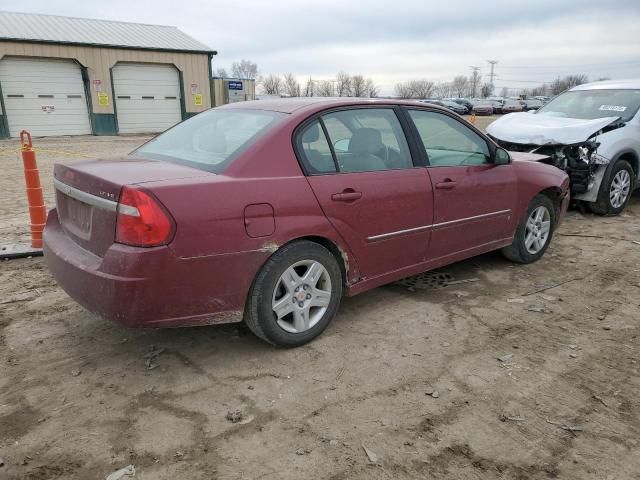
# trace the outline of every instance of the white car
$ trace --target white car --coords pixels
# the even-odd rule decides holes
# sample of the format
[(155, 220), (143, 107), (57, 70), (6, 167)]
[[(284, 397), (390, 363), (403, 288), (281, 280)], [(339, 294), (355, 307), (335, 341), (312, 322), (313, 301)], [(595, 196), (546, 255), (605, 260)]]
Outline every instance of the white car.
[(548, 155), (548, 162), (566, 171), (570, 177), (572, 198), (588, 203), (593, 212), (604, 215), (617, 215), (624, 209), (634, 189), (639, 187), (640, 155), (640, 80), (624, 80), (620, 81), (604, 81), (580, 85), (558, 96), (535, 112), (507, 114), (489, 125), (486, 132), (504, 148), (513, 151), (523, 151)]

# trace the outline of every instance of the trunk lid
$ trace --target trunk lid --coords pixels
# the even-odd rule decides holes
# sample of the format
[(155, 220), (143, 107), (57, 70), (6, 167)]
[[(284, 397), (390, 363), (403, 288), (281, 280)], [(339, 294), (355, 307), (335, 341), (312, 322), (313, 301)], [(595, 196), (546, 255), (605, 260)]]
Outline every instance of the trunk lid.
[(71, 239), (85, 249), (99, 256), (103, 256), (109, 247), (114, 243), (116, 223), (117, 205), (121, 189), (125, 185), (139, 185), (149, 182), (182, 179), (215, 175), (211, 173), (161, 161), (149, 160), (137, 157), (124, 157), (115, 159), (99, 160), (69, 164), (55, 164), (54, 169), (54, 181), (58, 214), (62, 227)]

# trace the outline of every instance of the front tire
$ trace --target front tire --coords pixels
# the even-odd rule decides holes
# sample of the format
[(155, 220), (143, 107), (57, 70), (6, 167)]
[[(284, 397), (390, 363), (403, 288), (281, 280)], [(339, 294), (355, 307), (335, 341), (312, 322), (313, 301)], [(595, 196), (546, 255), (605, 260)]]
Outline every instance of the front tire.
[(539, 194), (531, 201), (523, 218), (520, 222), (517, 228), (511, 245), (502, 249), (501, 252), (506, 258), (514, 262), (525, 264), (532, 263), (540, 259), (546, 251), (550, 243), (556, 222), (556, 211), (553, 202), (545, 195)]
[(272, 255), (256, 276), (247, 303), (245, 315), (245, 323), (256, 336), (276, 346), (293, 347), (304, 345), (321, 334), (333, 319), (337, 311), (343, 291), (343, 281), (340, 266), (329, 250), (316, 243), (304, 240), (295, 242), (285, 246)]
[(624, 210), (631, 196), (635, 182), (635, 174), (630, 164), (625, 160), (618, 160), (604, 177), (599, 190), (597, 201), (589, 204), (591, 210), (598, 215), (618, 215)]

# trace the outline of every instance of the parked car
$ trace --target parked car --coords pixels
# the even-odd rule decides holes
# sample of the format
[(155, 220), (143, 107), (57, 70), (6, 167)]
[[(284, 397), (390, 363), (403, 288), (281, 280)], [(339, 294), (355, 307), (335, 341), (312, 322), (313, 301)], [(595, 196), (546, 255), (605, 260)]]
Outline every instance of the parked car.
[(534, 99), (527, 99), (523, 101), (524, 105), (522, 110), (527, 111), (537, 110), (543, 106), (542, 102), (540, 100)]
[(243, 321), (259, 337), (275, 345), (298, 346), (321, 334), (335, 315), (343, 295), (352, 296), (375, 287), (499, 248), (507, 258), (520, 263), (531, 263), (542, 257), (567, 207), (568, 177), (562, 170), (539, 162), (543, 155), (510, 154), (457, 115), (439, 107), (416, 102), (313, 98), (264, 100), (231, 104), (201, 113), (163, 133), (125, 157), (54, 165), (57, 207), (50, 212), (43, 237), (46, 263), (60, 286), (87, 309), (123, 325), (135, 327), (169, 327)]
[(519, 112), (523, 111), (523, 107), (519, 101), (511, 100), (506, 100), (502, 108), (502, 112), (506, 114), (507, 113)]
[(466, 114), (467, 110), (465, 106), (452, 101), (444, 100), (432, 100), (425, 100), (422, 102), (444, 107), (452, 111), (461, 115)]
[(503, 113), (502, 108), (505, 102), (505, 99), (498, 97), (490, 97), (486, 100), (489, 100), (494, 106), (494, 112), (495, 114), (499, 114)]
[(494, 111), (494, 106), (491, 102), (480, 100), (473, 104), (472, 113), (475, 113), (477, 115), (493, 115)]
[(473, 103), (467, 99), (465, 98), (453, 98), (451, 99), (447, 99), (455, 102), (466, 107), (466, 114), (472, 113), (471, 112), (473, 107)]
[(493, 106), (493, 114), (501, 114), (502, 112), (503, 103), (499, 101), (490, 99), (486, 100)]
[(587, 203), (594, 212), (603, 215), (615, 215), (623, 211), (633, 191), (638, 185), (640, 166), (640, 80), (602, 81), (578, 86), (559, 96), (539, 109), (535, 115), (529, 113), (508, 115), (491, 124), (487, 130), (491, 137), (504, 147), (513, 150), (541, 153), (549, 156), (549, 162), (568, 172), (571, 180), (571, 189), (573, 198)]

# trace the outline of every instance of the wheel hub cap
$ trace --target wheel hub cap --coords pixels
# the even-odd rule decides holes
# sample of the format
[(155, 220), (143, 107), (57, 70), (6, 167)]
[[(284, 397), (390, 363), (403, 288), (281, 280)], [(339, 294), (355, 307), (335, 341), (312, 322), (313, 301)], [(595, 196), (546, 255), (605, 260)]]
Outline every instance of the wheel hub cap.
[(525, 247), (530, 254), (536, 254), (542, 250), (548, 241), (551, 227), (551, 218), (549, 210), (544, 206), (540, 206), (532, 211), (527, 221), (525, 233)]
[(292, 265), (283, 272), (276, 284), (272, 299), (272, 309), (278, 325), (284, 330), (290, 333), (301, 333), (315, 326), (323, 317), (330, 303), (331, 297), (331, 281), (328, 271), (320, 262), (313, 260), (303, 260)]
[(618, 208), (625, 204), (630, 192), (631, 182), (631, 177), (628, 171), (624, 170), (621, 170), (617, 172), (612, 181), (610, 191), (610, 200), (612, 208)]

